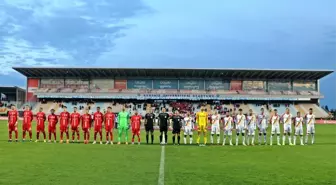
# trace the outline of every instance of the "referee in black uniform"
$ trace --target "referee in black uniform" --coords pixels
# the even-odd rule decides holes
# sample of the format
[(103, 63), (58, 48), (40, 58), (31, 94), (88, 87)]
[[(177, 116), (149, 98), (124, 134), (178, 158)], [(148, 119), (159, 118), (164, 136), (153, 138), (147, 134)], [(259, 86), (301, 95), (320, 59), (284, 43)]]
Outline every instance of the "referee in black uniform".
[(175, 140), (177, 135), (177, 137), (178, 145), (180, 145), (180, 134), (182, 126), (182, 122), (183, 118), (182, 118), (177, 110), (176, 110), (174, 115), (172, 116), (173, 130), (172, 132), (173, 136), (172, 141), (173, 139), (173, 143), (175, 146)]
[[(170, 114), (166, 113), (166, 109), (164, 108), (163, 108), (161, 113), (158, 116), (159, 120), (158, 118), (160, 130), (160, 144), (167, 144), (167, 139), (168, 135), (167, 137), (168, 125), (169, 115)], [(163, 142), (163, 136), (165, 140)]]
[(146, 138), (147, 145), (149, 142), (149, 131), (151, 134), (151, 144), (155, 143), (154, 142), (154, 126), (153, 128), (155, 116), (153, 112), (153, 110), (150, 110), (145, 116), (145, 124)]

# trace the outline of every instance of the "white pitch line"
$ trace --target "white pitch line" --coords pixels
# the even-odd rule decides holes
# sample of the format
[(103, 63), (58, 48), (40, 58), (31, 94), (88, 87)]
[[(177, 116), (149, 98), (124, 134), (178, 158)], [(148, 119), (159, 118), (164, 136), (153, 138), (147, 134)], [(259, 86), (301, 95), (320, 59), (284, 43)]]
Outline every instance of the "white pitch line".
[(165, 164), (165, 146), (162, 146), (161, 152), (161, 156), (160, 163), (159, 172), (158, 185), (164, 185), (164, 170), (165, 166), (164, 168)]

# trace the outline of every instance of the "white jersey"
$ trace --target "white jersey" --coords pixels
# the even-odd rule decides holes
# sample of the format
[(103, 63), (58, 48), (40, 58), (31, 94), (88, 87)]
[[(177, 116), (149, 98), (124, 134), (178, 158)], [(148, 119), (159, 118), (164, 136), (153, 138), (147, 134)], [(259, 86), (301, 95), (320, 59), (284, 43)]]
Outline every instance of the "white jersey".
[(286, 125), (291, 125), (292, 123), (292, 114), (283, 114), (282, 119), (283, 117), (283, 123)]
[(313, 114), (307, 114), (306, 116), (306, 120), (307, 126), (314, 126), (315, 122), (315, 115)]
[(246, 118), (244, 114), (240, 115), (238, 114), (236, 117), (236, 126), (237, 128), (240, 127), (242, 128), (246, 126), (245, 125)]
[(184, 123), (185, 127), (192, 128), (193, 128), (193, 124), (192, 119), (191, 117), (185, 117), (184, 119)]
[(227, 117), (225, 115), (224, 120), (224, 130), (228, 130), (232, 129), (233, 118), (231, 116)]
[(247, 127), (250, 128), (255, 128), (256, 126), (256, 117), (253, 113), (252, 115), (248, 115), (247, 118)]
[(295, 120), (295, 127), (298, 128), (302, 128), (303, 126), (303, 118), (301, 117), (296, 117)]
[(280, 116), (278, 115), (273, 115), (271, 119), (271, 125), (274, 126), (279, 126), (279, 124)]
[(266, 128), (267, 126), (267, 116), (263, 113), (262, 113), (258, 115), (258, 127), (261, 128)]
[(217, 126), (218, 125), (219, 127), (220, 118), (221, 120), (221, 115), (219, 114), (215, 115), (212, 115), (211, 120), (212, 118), (212, 125), (216, 125)]

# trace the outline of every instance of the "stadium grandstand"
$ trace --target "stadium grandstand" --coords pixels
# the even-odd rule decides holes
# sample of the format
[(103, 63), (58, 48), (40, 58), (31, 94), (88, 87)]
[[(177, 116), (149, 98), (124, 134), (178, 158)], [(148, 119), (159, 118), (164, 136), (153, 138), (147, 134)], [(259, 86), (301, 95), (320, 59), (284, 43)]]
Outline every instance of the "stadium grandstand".
[(14, 105), (20, 108), (21, 107), (23, 106), (26, 101), (26, 90), (23, 89), (19, 87), (13, 86), (0, 86), (0, 93), (1, 97), (0, 102), (0, 115), (7, 115), (8, 107), (9, 109), (11, 105)]
[(199, 110), (201, 106), (205, 106), (208, 111), (217, 110), (222, 113), (226, 111), (235, 112), (237, 108), (242, 108), (246, 114), (250, 108), (256, 113), (263, 107), (270, 112), (276, 108), (282, 114), (288, 106), (293, 113), (299, 111), (306, 114), (309, 108), (313, 108), (317, 117), (322, 118), (328, 117), (328, 113), (319, 106), (319, 101), (323, 96), (319, 89), (319, 80), (333, 72), (332, 70), (274, 70), (252, 69), (159, 69), (111, 68), (57, 68), (35, 67), (14, 67), (12, 68), (27, 77), (27, 102), (32, 105), (34, 113), (42, 106), (47, 113), (51, 109), (56, 109), (56, 113), (61, 112), (64, 105), (71, 111), (75, 104), (81, 110), (88, 105), (93, 112), (98, 105), (104, 110), (110, 105), (114, 112), (119, 112), (124, 105), (131, 111), (138, 110), (142, 114), (151, 109), (157, 112), (164, 106), (170, 111), (177, 109), (183, 112), (189, 111), (193, 113)]

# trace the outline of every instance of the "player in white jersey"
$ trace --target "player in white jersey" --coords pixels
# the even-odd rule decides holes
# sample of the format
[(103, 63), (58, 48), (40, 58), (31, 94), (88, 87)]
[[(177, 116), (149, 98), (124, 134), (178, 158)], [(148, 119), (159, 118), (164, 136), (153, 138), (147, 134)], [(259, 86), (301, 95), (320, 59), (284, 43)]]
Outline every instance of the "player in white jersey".
[(214, 136), (215, 133), (217, 136), (217, 144), (221, 143), (220, 142), (220, 129), (221, 115), (217, 112), (219, 111), (214, 111), (214, 113), (211, 117), (211, 139), (210, 137), (211, 141), (211, 144), (213, 144)]
[(224, 146), (226, 141), (226, 137), (229, 137), (230, 144), (232, 147), (232, 131), (233, 127), (232, 126), (233, 122), (233, 118), (230, 115), (229, 111), (227, 111), (225, 116), (224, 118), (223, 127), (224, 131), (223, 138), (223, 146)]
[(295, 126), (294, 124), (295, 128), (294, 143), (295, 146), (296, 144), (296, 137), (299, 136), (300, 136), (300, 144), (303, 145), (304, 145), (303, 142), (303, 116), (302, 118), (300, 112), (297, 112), (297, 116), (295, 118)]
[(283, 137), (282, 141), (283, 141), (282, 145), (285, 145), (286, 137), (286, 135), (288, 135), (289, 145), (293, 145), (291, 141), (291, 136), (292, 128), (291, 130), (292, 124), (292, 117), (293, 117), (291, 113), (290, 112), (289, 108), (286, 108), (286, 112), (281, 116), (284, 127), (282, 128), (284, 128)]
[(305, 144), (309, 143), (308, 142), (308, 138), (310, 134), (311, 136), (311, 144), (314, 144), (315, 127), (314, 125), (315, 123), (315, 115), (313, 114), (313, 110), (311, 107), (309, 110), (309, 113), (305, 116), (306, 120), (307, 130), (307, 134), (305, 140)]
[(190, 144), (192, 144), (193, 140), (193, 130), (194, 126), (192, 116), (191, 118), (189, 111), (184, 119), (184, 144), (188, 143), (187, 142), (187, 137), (189, 134)]
[(267, 132), (267, 125), (268, 127), (267, 121), (267, 117), (264, 112), (264, 108), (261, 108), (261, 114), (258, 115), (258, 128), (259, 132), (258, 141), (260, 146), (261, 144), (261, 137), (263, 134), (264, 138), (264, 143), (266, 146), (267, 142), (267, 138), (266, 140)]
[(271, 118), (270, 121), (270, 123), (272, 127), (271, 129), (270, 144), (271, 146), (273, 143), (273, 138), (274, 134), (277, 134), (277, 145), (281, 145), (280, 142), (280, 127), (279, 123), (280, 117), (277, 112), (277, 109), (274, 109), (274, 113)]
[(248, 135), (247, 141), (247, 145), (250, 145), (250, 141), (251, 139), (251, 144), (253, 147), (255, 138), (256, 120), (257, 122), (255, 114), (253, 112), (251, 108), (249, 111), (249, 115), (247, 117), (247, 126), (246, 124), (247, 130), (247, 134), (245, 135)]
[(242, 135), (243, 143), (244, 146), (246, 146), (245, 141), (245, 126), (246, 118), (244, 114), (242, 113), (242, 109), (239, 109), (239, 113), (236, 116), (236, 121), (235, 119), (236, 123), (236, 146), (238, 145), (239, 137), (240, 133)]

